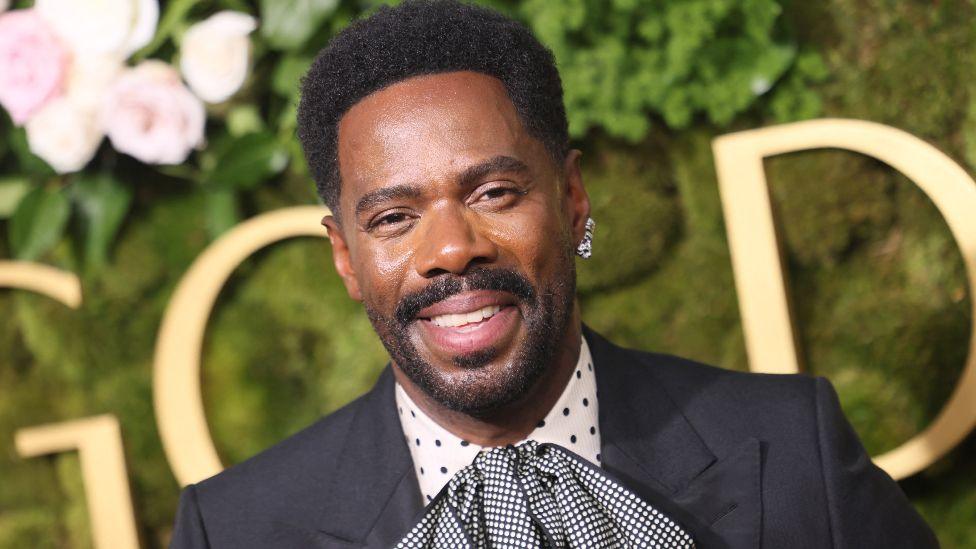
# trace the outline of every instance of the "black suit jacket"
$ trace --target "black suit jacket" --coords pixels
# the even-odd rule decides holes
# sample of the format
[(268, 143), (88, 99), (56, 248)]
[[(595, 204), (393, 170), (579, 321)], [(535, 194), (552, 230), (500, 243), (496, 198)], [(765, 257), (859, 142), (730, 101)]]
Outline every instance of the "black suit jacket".
[[(596, 372), (603, 467), (607, 472), (693, 532), (700, 548), (937, 548), (935, 537), (892, 479), (872, 463), (841, 411), (835, 391), (827, 380), (801, 375), (758, 375), (718, 369), (675, 357), (621, 349), (586, 329)], [(388, 366), (372, 390), (352, 403), (262, 453), (182, 492), (171, 548), (316, 547), (320, 548), (391, 547), (416, 523), (422, 511), (420, 492), (394, 404), (394, 379)]]

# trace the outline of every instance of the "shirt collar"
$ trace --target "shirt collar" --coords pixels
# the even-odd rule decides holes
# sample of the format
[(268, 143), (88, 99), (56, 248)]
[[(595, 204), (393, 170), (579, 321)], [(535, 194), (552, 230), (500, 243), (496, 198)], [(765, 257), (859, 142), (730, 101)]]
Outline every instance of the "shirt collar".
[[(600, 466), (600, 431), (593, 360), (586, 339), (581, 336), (581, 347), (576, 368), (558, 400), (536, 427), (524, 440), (558, 444), (596, 465)], [(424, 503), (429, 502), (455, 473), (472, 462), (482, 447), (463, 440), (442, 427), (417, 407), (400, 385), (396, 384), (395, 397), (400, 423), (410, 451)]]

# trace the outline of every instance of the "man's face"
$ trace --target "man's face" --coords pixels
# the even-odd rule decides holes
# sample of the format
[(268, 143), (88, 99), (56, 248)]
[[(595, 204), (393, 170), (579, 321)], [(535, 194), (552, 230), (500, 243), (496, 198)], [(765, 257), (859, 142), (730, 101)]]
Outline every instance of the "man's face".
[(348, 111), (339, 124), (338, 153), (342, 188), (339, 207), (342, 227), (326, 217), (334, 247), (334, 262), (352, 297), (363, 301), (370, 320), (399, 370), (431, 398), (450, 409), (482, 416), (523, 396), (552, 363), (571, 321), (576, 320), (574, 252), (590, 209), (579, 175), (577, 150), (560, 163), (554, 162), (541, 142), (527, 134), (500, 80), (474, 72), (456, 72), (410, 78), (367, 96)]

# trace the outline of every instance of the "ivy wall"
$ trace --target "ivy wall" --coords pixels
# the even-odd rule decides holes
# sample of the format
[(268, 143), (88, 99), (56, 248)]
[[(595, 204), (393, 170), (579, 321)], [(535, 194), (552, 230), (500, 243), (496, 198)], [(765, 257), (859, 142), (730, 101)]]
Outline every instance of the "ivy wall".
[[(581, 264), (580, 292), (584, 320), (622, 344), (686, 356), (731, 369), (748, 369), (709, 140), (723, 133), (815, 117), (860, 118), (899, 127), (935, 145), (976, 174), (976, 5), (964, 0), (605, 0), (499, 0), (491, 4), (523, 20), (555, 51), (565, 81), (567, 106), (598, 223), (593, 260)], [(77, 456), (18, 459), (12, 443), (17, 428), (104, 413), (119, 416), (144, 547), (166, 547), (179, 490), (162, 453), (151, 405), (152, 352), (162, 314), (178, 280), (197, 255), (227, 228), (258, 213), (317, 201), (294, 136), (295, 84), (316, 51), (348, 21), (375, 4), (356, 0), (175, 0), (165, 3), (155, 40), (137, 56), (173, 57), (187, 23), (226, 8), (250, 13), (260, 21), (253, 42), (251, 74), (242, 91), (225, 103), (208, 107), (207, 146), (178, 167), (147, 166), (104, 145), (84, 172), (58, 176), (28, 151), (23, 131), (4, 118), (0, 129), (0, 258), (28, 258), (80, 273), (85, 303), (76, 311), (29, 292), (2, 290), (0, 303), (0, 547), (88, 547), (90, 538)], [(951, 391), (965, 361), (972, 321), (961, 255), (937, 210), (913, 183), (874, 160), (843, 151), (819, 151), (776, 157), (766, 163), (784, 243), (804, 362), (810, 372), (831, 378), (852, 421), (872, 454), (893, 448), (930, 424)], [(252, 256), (225, 286), (208, 328), (203, 365), (206, 407), (217, 446), (227, 464), (241, 461), (351, 400), (369, 387), (387, 359), (360, 307), (349, 300), (332, 268), (327, 241), (305, 238), (282, 242)], [(971, 435), (957, 450), (901, 484), (948, 548), (976, 548), (976, 436)], [(119, 223), (97, 229), (91, 204), (116, 204)], [(63, 223), (52, 228), (48, 201), (64, 203)], [(109, 196), (129, 194), (122, 207)]]

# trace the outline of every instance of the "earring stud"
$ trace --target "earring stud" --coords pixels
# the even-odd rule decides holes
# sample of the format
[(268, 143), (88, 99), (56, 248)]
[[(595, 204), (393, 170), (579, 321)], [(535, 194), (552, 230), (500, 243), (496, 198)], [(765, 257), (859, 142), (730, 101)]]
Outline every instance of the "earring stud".
[(592, 245), (593, 231), (595, 227), (595, 222), (591, 217), (587, 219), (585, 226), (585, 232), (582, 240), (579, 244), (576, 251), (577, 255), (584, 259), (590, 258), (592, 254)]

